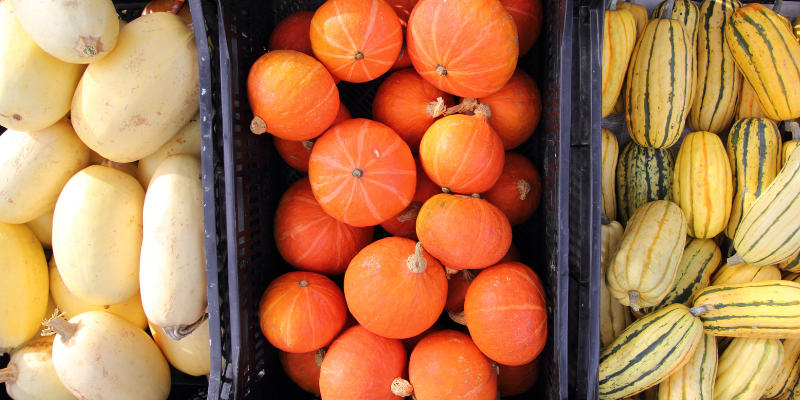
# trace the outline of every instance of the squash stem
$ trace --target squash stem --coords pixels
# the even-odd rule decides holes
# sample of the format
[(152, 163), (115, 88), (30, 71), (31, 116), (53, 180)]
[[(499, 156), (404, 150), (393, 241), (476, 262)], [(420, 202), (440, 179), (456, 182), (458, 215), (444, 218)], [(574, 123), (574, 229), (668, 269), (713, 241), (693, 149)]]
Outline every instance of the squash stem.
[(448, 316), (455, 322), (461, 325), (462, 325), (466, 326), (467, 324), (465, 314), (462, 310), (462, 312), (456, 312), (448, 311)]
[(447, 108), (442, 97), (438, 97), (437, 100), (430, 103), (426, 106), (426, 114), (433, 118), (437, 118), (443, 115)]
[(730, 266), (736, 265), (745, 264), (745, 262), (742, 257), (738, 252), (731, 257), (730, 256), (727, 260), (728, 265), (732, 265)]
[(319, 348), (315, 353), (315, 362), (320, 368), (327, 353), (327, 348)]
[(256, 115), (251, 122), (250, 127), (252, 133), (259, 135), (267, 132), (266, 125), (265, 121), (261, 118), (257, 116)]
[(610, 222), (610, 218), (606, 215), (607, 214), (601, 213), (601, 221), (602, 225), (609, 225), (611, 221)]
[(416, 221), (417, 218), (422, 205), (420, 202), (412, 201), (403, 212), (396, 217), (399, 222)]
[(709, 304), (707, 305), (702, 305), (691, 308), (689, 311), (694, 317), (696, 317), (708, 311), (716, 309), (713, 305)]
[(409, 256), (407, 260), (407, 265), (410, 271), (414, 273), (421, 273), (425, 271), (427, 267), (427, 262), (422, 253), (423, 249), (421, 242), (417, 242), (415, 248), (415, 253)]
[(607, 10), (612, 11), (616, 11), (617, 9), (617, 4), (618, 0), (610, 0), (607, 7)]
[(790, 121), (786, 121), (785, 124), (789, 126), (788, 127), (790, 130), (792, 134), (792, 140), (795, 141), (800, 141), (800, 126), (796, 121), (792, 120)]
[(478, 104), (477, 98), (463, 98), (460, 104), (449, 108), (445, 111), (443, 115), (447, 116), (458, 113), (462, 113), (470, 112), (474, 110)]
[(525, 200), (527, 196), (530, 192), (532, 187), (531, 184), (524, 180), (521, 179), (516, 182), (516, 188), (518, 192), (520, 195), (520, 200), (523, 201)]
[(18, 377), (18, 369), (15, 364), (9, 364), (6, 368), (0, 369), (0, 383), (15, 383)]
[(474, 279), (476, 275), (474, 273), (467, 269), (463, 270), (462, 271), (462, 278), (465, 283), (470, 284)]
[(639, 301), (640, 294), (637, 290), (632, 290), (628, 292), (629, 296), (630, 306), (631, 307), (633, 311), (637, 312), (640, 310), (639, 305)]
[(661, 18), (664, 19), (671, 19), (673, 13), (674, 3), (675, 0), (667, 0), (663, 7), (662, 12)]
[(402, 397), (407, 397), (412, 395), (413, 391), (413, 387), (410, 382), (404, 379), (397, 377), (399, 378), (395, 378), (391, 384), (391, 391), (394, 395)]
[(315, 139), (311, 139), (313, 140), (309, 140), (303, 141), (301, 142), (304, 147), (307, 151), (311, 151), (313, 148)]
[(60, 336), (62, 343), (66, 343), (68, 341), (74, 336), (78, 329), (78, 324), (74, 324), (67, 321), (63, 316), (63, 313), (53, 317), (48, 320), (44, 321), (43, 325), (49, 328), (54, 332)]
[(208, 313), (204, 313), (199, 320), (189, 325), (174, 326), (162, 328), (166, 336), (175, 341), (178, 341), (188, 336), (200, 326), (204, 322), (208, 319)]
[(775, 0), (772, 10), (777, 14), (780, 14), (782, 7), (783, 0)]
[(447, 280), (448, 278), (449, 280), (451, 276), (459, 272), (458, 271), (458, 270), (453, 269), (445, 266), (444, 268), (445, 270)]

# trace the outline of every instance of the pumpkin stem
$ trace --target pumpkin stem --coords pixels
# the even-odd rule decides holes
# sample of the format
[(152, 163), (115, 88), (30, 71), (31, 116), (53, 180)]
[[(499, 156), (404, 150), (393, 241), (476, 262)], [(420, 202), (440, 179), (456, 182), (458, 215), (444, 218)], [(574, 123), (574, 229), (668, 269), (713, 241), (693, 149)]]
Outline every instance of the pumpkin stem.
[(445, 67), (441, 65), (437, 65), (435, 72), (440, 76), (447, 76), (447, 71)]
[(447, 108), (442, 97), (438, 97), (437, 100), (430, 103), (426, 107), (426, 114), (431, 117), (434, 118), (444, 115)]
[(8, 364), (7, 368), (0, 369), (0, 383), (15, 383), (18, 377), (18, 369), (15, 364)]
[(474, 110), (476, 116), (477, 115), (481, 115), (485, 117), (486, 118), (490, 118), (491, 116), (491, 111), (489, 105), (484, 103), (481, 103), (476, 106)]
[(478, 104), (477, 99), (473, 98), (463, 98), (460, 104), (449, 108), (445, 111), (444, 115), (447, 116), (458, 113), (464, 113), (473, 111)]
[(702, 305), (691, 308), (689, 311), (694, 317), (696, 317), (708, 311), (716, 309), (715, 308), (715, 306), (711, 304), (706, 304), (708, 305)]
[(120, 163), (112, 161), (107, 159), (106, 159), (100, 164), (103, 166), (119, 170)]
[(308, 281), (304, 279), (299, 282), (299, 286), (302, 287), (307, 287), (308, 285)]
[(354, 169), (352, 173), (352, 176), (356, 178), (361, 178), (363, 175), (363, 170), (359, 169)]
[(314, 144), (314, 140), (306, 140), (301, 142), (304, 147), (307, 151), (311, 151), (313, 148)]
[(744, 264), (745, 262), (742, 257), (738, 252), (731, 257), (730, 256), (727, 260), (728, 265), (732, 265), (731, 266), (735, 265)]
[(466, 318), (464, 312), (455, 312), (449, 311), (448, 314), (451, 319), (452, 320), (458, 324), (466, 326), (467, 324)]
[(361, 60), (365, 58), (363, 52), (359, 51), (355, 54), (355, 60)]
[(77, 40), (76, 45), (73, 49), (77, 51), (80, 58), (89, 58), (95, 56), (103, 51), (103, 45), (100, 38), (96, 38), (89, 36), (81, 37)]
[(607, 10), (613, 11), (617, 10), (617, 4), (618, 0), (610, 0), (608, 4)]
[(462, 273), (462, 280), (468, 284), (471, 283), (474, 279), (476, 275), (471, 271), (467, 269), (461, 271)]
[(526, 181), (521, 179), (517, 181), (516, 186), (517, 189), (520, 194), (520, 200), (523, 201), (525, 200), (527, 195), (530, 193), (531, 189), (531, 184)]
[(447, 187), (443, 186), (442, 189), (443, 193), (450, 194), (451, 192), (451, 190)]
[(413, 387), (410, 382), (404, 379), (397, 377), (399, 378), (395, 378), (391, 384), (391, 391), (394, 395), (402, 397), (407, 397), (412, 395), (413, 391)]
[(419, 211), (422, 205), (420, 202), (413, 201), (415, 202), (410, 203), (406, 210), (401, 213), (396, 217), (399, 222), (403, 222), (414, 221), (417, 219)]
[(639, 291), (632, 290), (627, 293), (629, 294), (630, 306), (631, 307), (633, 311), (637, 312), (640, 310), (638, 302), (640, 295)]
[(472, 193), (474, 194), (470, 195), (470, 197), (475, 198), (481, 199), (480, 198), (480, 194), (478, 193)]
[(178, 341), (188, 336), (193, 332), (204, 322), (208, 319), (208, 313), (205, 313), (199, 320), (189, 325), (185, 325), (165, 327), (162, 328), (166, 336), (170, 338), (171, 340)]
[(319, 348), (315, 353), (315, 361), (317, 365), (317, 366), (321, 367), (323, 361), (325, 356), (327, 353), (327, 349), (325, 348)]
[(422, 254), (423, 248), (421, 243), (417, 241), (415, 248), (415, 253), (409, 256), (407, 260), (407, 265), (410, 271), (416, 273), (420, 273), (424, 272), (427, 267), (427, 262)]
[(610, 222), (610, 218), (606, 215), (607, 214), (601, 213), (601, 221), (602, 225), (609, 225), (611, 221)]
[(445, 266), (444, 268), (446, 273), (446, 278), (449, 279), (450, 279), (451, 276), (459, 272), (458, 271), (458, 270), (453, 269)]
[(258, 135), (262, 134), (266, 132), (267, 132), (266, 125), (265, 121), (261, 118), (257, 116), (256, 115), (251, 122), (250, 127), (251, 132)]
[(788, 121), (787, 125), (792, 133), (792, 140), (795, 141), (800, 141), (800, 126), (796, 121), (792, 120), (793, 121)]
[(772, 10), (777, 14), (780, 14), (782, 7), (783, 0), (775, 0)]
[(42, 322), (42, 325), (48, 328), (42, 331), (43, 336), (53, 335), (53, 333), (57, 334), (61, 337), (62, 343), (65, 343), (74, 336), (78, 329), (78, 324), (69, 323), (64, 317), (65, 313), (60, 313), (57, 307), (54, 313), (54, 315)]
[(667, 0), (665, 4), (663, 5), (661, 17), (663, 19), (671, 19), (673, 12), (674, 4), (674, 0)]

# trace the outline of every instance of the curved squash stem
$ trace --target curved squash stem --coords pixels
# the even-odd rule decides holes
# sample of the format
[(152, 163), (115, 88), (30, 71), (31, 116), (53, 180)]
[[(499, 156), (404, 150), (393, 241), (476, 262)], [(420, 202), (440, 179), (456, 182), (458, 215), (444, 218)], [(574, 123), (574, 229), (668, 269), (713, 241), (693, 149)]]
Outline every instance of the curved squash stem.
[(103, 166), (119, 170), (120, 163), (116, 162), (106, 159), (100, 164)]
[(443, 115), (447, 116), (458, 113), (462, 113), (474, 111), (475, 107), (479, 104), (476, 98), (463, 98), (460, 104), (449, 108), (445, 111)]
[(204, 321), (208, 319), (208, 313), (205, 313), (199, 320), (192, 324), (188, 325), (178, 326), (164, 327), (162, 328), (166, 336), (175, 341), (178, 341), (188, 336), (201, 325)]
[(674, 4), (674, 0), (668, 0), (664, 5), (661, 18), (664, 19), (671, 19), (673, 12)]
[(417, 221), (416, 220), (422, 205), (420, 202), (413, 201), (415, 202), (410, 203), (406, 210), (404, 211), (396, 217), (399, 222)]
[(477, 104), (474, 109), (475, 116), (476, 115), (481, 115), (488, 119), (489, 118), (491, 118), (491, 110), (488, 104), (483, 103)]
[(800, 126), (796, 121), (792, 120), (790, 121), (786, 121), (785, 124), (786, 126), (787, 124), (792, 134), (792, 140), (795, 141), (800, 141)]
[(65, 313), (59, 313), (57, 308), (53, 316), (45, 320), (41, 325), (48, 327), (43, 332), (43, 334), (47, 334), (49, 330), (60, 336), (62, 343), (65, 343), (74, 336), (78, 329), (78, 324), (73, 324), (69, 322), (63, 317)]
[(391, 384), (391, 391), (394, 395), (402, 397), (407, 397), (412, 395), (413, 391), (413, 387), (410, 382), (404, 379), (398, 377), (393, 380)]
[(267, 129), (265, 121), (261, 118), (257, 116), (256, 115), (251, 122), (250, 127), (252, 133), (259, 135), (265, 133), (266, 133)]
[(462, 271), (462, 279), (468, 284), (470, 284), (474, 279), (476, 275), (471, 271), (467, 269), (463, 270)]
[(727, 260), (728, 265), (734, 266), (733, 265), (745, 264), (745, 262), (742, 257), (738, 252), (731, 257), (730, 256)]
[(314, 139), (310, 140), (302, 141), (301, 143), (307, 151), (311, 151), (312, 150), (316, 139)]
[(631, 307), (633, 311), (637, 312), (640, 310), (638, 302), (640, 295), (638, 291), (632, 290), (627, 293), (629, 294), (630, 306)]
[(407, 265), (410, 271), (414, 273), (421, 273), (425, 271), (427, 267), (427, 262), (422, 254), (423, 248), (421, 243), (417, 242), (415, 249), (415, 253), (409, 256), (407, 260)]
[(611, 222), (609, 217), (603, 213), (601, 213), (601, 221), (602, 225), (609, 225), (610, 223)]
[(437, 100), (430, 103), (426, 106), (426, 114), (433, 118), (437, 118), (443, 115), (447, 108), (442, 97), (438, 97)]
[(772, 10), (777, 14), (780, 14), (782, 7), (783, 0), (775, 0)]
[(467, 324), (465, 315), (463, 311), (461, 312), (453, 312), (452, 311), (448, 312), (448, 314), (451, 319), (452, 320), (458, 324), (466, 326)]
[(319, 348), (315, 353), (315, 361), (317, 365), (317, 366), (321, 367), (323, 361), (325, 356), (327, 353), (327, 348)]
[(527, 195), (530, 193), (531, 189), (531, 184), (526, 181), (521, 179), (516, 182), (516, 188), (520, 194), (520, 200), (523, 201), (525, 200)]
[(713, 305), (709, 304), (707, 305), (702, 305), (691, 308), (689, 311), (694, 317), (696, 317), (708, 311), (716, 309)]
[(15, 383), (18, 377), (18, 370), (15, 364), (10, 364), (5, 368), (0, 370), (0, 383)]
[(617, 4), (618, 0), (610, 0), (608, 3), (607, 10), (612, 11), (618, 10), (617, 9)]
[(445, 270), (447, 280), (448, 278), (449, 280), (451, 276), (459, 272), (458, 271), (458, 270), (453, 269), (445, 266), (444, 268)]

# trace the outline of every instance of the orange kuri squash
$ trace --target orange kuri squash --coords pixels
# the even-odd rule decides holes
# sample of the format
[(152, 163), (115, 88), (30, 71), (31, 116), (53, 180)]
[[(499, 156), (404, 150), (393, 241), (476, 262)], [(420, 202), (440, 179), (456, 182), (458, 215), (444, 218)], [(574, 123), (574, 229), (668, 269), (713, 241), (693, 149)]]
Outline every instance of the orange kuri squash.
[(541, 194), (541, 178), (538, 172), (530, 160), (523, 156), (512, 152), (507, 152), (505, 156), (505, 163), (501, 176), (493, 187), (483, 195), (483, 198), (500, 209), (509, 220), (511, 226), (517, 226), (528, 220), (538, 208)]
[(497, 364), (499, 372), (497, 385), (498, 387), (498, 392), (501, 397), (509, 397), (518, 395), (526, 392), (535, 384), (540, 372), (540, 357), (538, 357), (531, 362), (518, 366), (510, 366), (502, 364)]
[(465, 269), (457, 272), (448, 276), (448, 283), (447, 300), (443, 310), (450, 312), (462, 312), (464, 309), (464, 302), (467, 290), (475, 275), (471, 270)]
[(269, 39), (268, 46), (268, 51), (283, 50), (294, 50), (305, 54), (314, 57), (311, 45), (310, 34), (311, 21), (315, 12), (307, 11), (299, 11), (288, 16), (279, 22), (275, 27)]
[(377, 225), (402, 211), (411, 203), (416, 185), (416, 171), (412, 154), (408, 146), (392, 129), (381, 123), (363, 119), (352, 119), (334, 126), (319, 138), (314, 145), (309, 163), (309, 176), (315, 197), (325, 211), (333, 217), (350, 225), (359, 227)]
[[(273, 142), (279, 154), (284, 161), (292, 167), (304, 172), (308, 173), (308, 163), (313, 146), (316, 138), (304, 141), (289, 141), (273, 135)], [(339, 123), (352, 118), (344, 103), (340, 103), (339, 109), (336, 117), (331, 126), (335, 126)]]
[(403, 42), (400, 53), (391, 68), (391, 70), (397, 70), (410, 67), (412, 66), (410, 58), (407, 51), (406, 32), (409, 17), (413, 9), (420, 0), (386, 0), (387, 3), (393, 8), (399, 19), (402, 28)]
[(527, 53), (533, 46), (539, 37), (543, 20), (543, 10), (541, 0), (499, 0), (512, 17), (516, 25), (518, 31), (519, 45), (519, 56), (521, 57)]
[(402, 212), (380, 224), (387, 232), (393, 235), (406, 238), (417, 241), (416, 226), (417, 215), (423, 204), (431, 197), (437, 194), (441, 193), (441, 188), (432, 181), (428, 177), (423, 169), (419, 158), (415, 156), (416, 172), (416, 188), (414, 196), (411, 203)]
[(523, 71), (518, 69), (505, 86), (497, 92), (479, 99), (479, 102), (487, 104), (490, 108), (491, 112), (490, 124), (502, 141), (505, 150), (510, 150), (524, 143), (534, 132), (540, 119), (542, 104), (539, 90), (534, 80)]
[(279, 359), (284, 371), (290, 379), (304, 390), (311, 393), (318, 395), (320, 394), (319, 384), (320, 368), (326, 352), (326, 347), (315, 351), (303, 353), (290, 353), (279, 350)]

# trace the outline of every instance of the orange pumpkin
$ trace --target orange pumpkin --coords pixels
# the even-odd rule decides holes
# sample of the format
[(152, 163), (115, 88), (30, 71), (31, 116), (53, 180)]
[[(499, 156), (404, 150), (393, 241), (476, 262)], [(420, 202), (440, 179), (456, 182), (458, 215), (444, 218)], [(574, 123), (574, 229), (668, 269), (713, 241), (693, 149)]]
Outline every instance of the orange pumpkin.
[(435, 102), (441, 97), (444, 101), (444, 106), (451, 107), (455, 104), (453, 96), (438, 89), (425, 81), (412, 69), (403, 69), (392, 74), (380, 85), (373, 102), (372, 112), (374, 120), (385, 124), (393, 129), (411, 148), (412, 153), (418, 153), (422, 137), (435, 121), (437, 117), (432, 107), (428, 107), (431, 102)]
[(289, 264), (298, 269), (332, 276), (344, 273), (353, 257), (366, 246), (372, 242), (373, 234), (373, 227), (352, 227), (329, 216), (319, 205), (313, 195), (308, 178), (304, 178), (294, 183), (281, 197), (275, 216), (274, 235), (279, 253)]
[(524, 143), (534, 132), (540, 119), (542, 104), (539, 90), (534, 80), (522, 70), (517, 70), (505, 86), (497, 92), (479, 99), (480, 102), (489, 105), (491, 112), (490, 124), (502, 141), (505, 150), (510, 150)]
[(400, 340), (385, 338), (370, 332), (362, 326), (358, 325), (347, 330), (334, 341), (329, 348), (322, 363), (319, 383), (322, 398), (329, 400), (376, 399), (392, 399), (399, 400), (403, 398), (393, 394), (391, 389), (393, 380), (406, 377), (407, 354)]
[[(316, 139), (313, 139), (301, 142), (285, 140), (273, 135), (273, 141), (276, 149), (283, 160), (292, 167), (304, 172), (308, 173), (308, 163), (313, 146)], [(340, 103), (339, 110), (335, 119), (331, 126), (352, 118), (344, 103)]]
[(454, 330), (442, 330), (429, 335), (417, 344), (410, 356), (409, 367), (409, 375), (416, 399), (420, 400), (433, 399), (458, 399), (495, 400), (497, 396), (497, 372), (491, 361), (481, 352), (468, 335)]
[(543, 10), (541, 0), (499, 0), (512, 17), (516, 25), (518, 31), (519, 45), (519, 56), (521, 57), (527, 53), (533, 46), (539, 37), (543, 20)]
[(464, 302), (467, 289), (474, 278), (475, 274), (469, 270), (465, 269), (448, 276), (448, 284), (447, 301), (444, 307), (444, 310), (450, 312), (462, 312), (464, 309)]
[(440, 194), (429, 199), (420, 210), (417, 221), (417, 235), (424, 248), (443, 264), (455, 269), (481, 269), (496, 264), (508, 251), (511, 244), (511, 228), (507, 219), (498, 208), (492, 205), (485, 200), (468, 196)]
[(153, 0), (142, 11), (142, 16), (156, 12), (169, 12), (182, 18), (187, 24), (192, 23), (192, 19), (189, 5), (183, 0)]
[(416, 185), (416, 171), (412, 154), (406, 143), (390, 128), (383, 124), (365, 119), (352, 119), (336, 125), (320, 137), (315, 144), (309, 162), (309, 175), (314, 195), (326, 213), (343, 222), (356, 227), (377, 225), (402, 211), (411, 203)]
[(506, 397), (515, 396), (524, 393), (532, 388), (538, 378), (540, 370), (540, 357), (538, 357), (531, 362), (518, 366), (510, 366), (502, 364), (497, 364), (499, 371), (497, 384), (498, 392), (501, 397)]
[(346, 320), (347, 311), (345, 299), (341, 290), (327, 277), (312, 272), (297, 271), (287, 273), (275, 279), (266, 289), (259, 306), (259, 318), (261, 331), (271, 344), (280, 350), (295, 353), (310, 352), (328, 345), (340, 331)]
[(388, 237), (372, 243), (359, 252), (351, 261), (346, 271), (344, 281), (344, 291), (349, 310), (360, 324), (370, 331), (384, 337), (401, 339), (415, 336), (425, 331), (438, 319), (442, 312), (447, 298), (447, 280), (442, 265), (423, 249), (422, 245), (409, 239), (397, 237)]
[(393, 235), (406, 238), (417, 241), (416, 226), (417, 215), (423, 204), (431, 197), (442, 192), (440, 187), (431, 181), (422, 168), (419, 158), (415, 156), (416, 172), (416, 188), (414, 196), (411, 203), (401, 212), (394, 217), (387, 220), (380, 224), (387, 232)]
[(537, 357), (543, 348), (547, 337), (547, 318), (544, 289), (538, 276), (524, 264), (513, 262), (499, 264), (482, 271), (469, 286), (465, 299), (464, 312), (468, 328), (475, 343), (486, 356), (499, 363), (513, 366), (527, 364)]
[(334, 122), (340, 105), (338, 90), (326, 68), (312, 57), (293, 50), (279, 50), (265, 53), (254, 63), (249, 73), (247, 85), (249, 103), (255, 116), (251, 124), (251, 130), (257, 134), (267, 132), (287, 140), (300, 141), (312, 139), (323, 133)]
[(409, 338), (401, 339), (401, 340), (409, 355), (419, 342), (430, 334), (444, 329), (437, 321), (432, 326), (420, 334)]
[(484, 97), (501, 89), (511, 77), (516, 67), (519, 51), (516, 26), (511, 16), (498, 0), (423, 0), (415, 7), (409, 19), (407, 42), (409, 53), (413, 66), (423, 78), (438, 88), (459, 97), (476, 98)]
[(508, 151), (505, 156), (505, 164), (500, 178), (494, 186), (484, 194), (483, 198), (500, 209), (507, 218), (512, 226), (520, 225), (529, 219), (538, 207), (541, 194), (541, 177), (531, 161), (521, 155)]
[(499, 137), (488, 123), (486, 108), (479, 105), (475, 115), (451, 115), (438, 120), (427, 130), (420, 144), (420, 158), (427, 175), (446, 192), (451, 193), (470, 194), (487, 192), (496, 182), (503, 171), (504, 154), (503, 145)]
[(386, 2), (393, 8), (399, 19), (402, 28), (403, 42), (400, 53), (397, 59), (392, 66), (390, 70), (398, 70), (403, 68), (407, 68), (412, 66), (410, 58), (407, 51), (406, 30), (409, 17), (413, 9), (420, 0), (387, 0)]
[(319, 384), (320, 368), (327, 349), (323, 348), (314, 351), (303, 353), (288, 353), (283, 351), (279, 351), (279, 358), (284, 371), (290, 379), (304, 390), (311, 393), (318, 395), (320, 394)]
[(371, 81), (389, 70), (398, 57), (402, 46), (403, 38), (401, 26), (392, 7), (383, 0), (328, 0), (316, 11), (311, 23), (310, 37), (314, 54), (328, 69), (335, 76), (345, 81), (357, 83)]
[(310, 34), (311, 20), (315, 12), (305, 11), (301, 11), (292, 14), (283, 19), (274, 29), (269, 39), (268, 46), (268, 51), (283, 50), (293, 50), (301, 52), (314, 58), (314, 55), (311, 45)]

